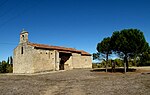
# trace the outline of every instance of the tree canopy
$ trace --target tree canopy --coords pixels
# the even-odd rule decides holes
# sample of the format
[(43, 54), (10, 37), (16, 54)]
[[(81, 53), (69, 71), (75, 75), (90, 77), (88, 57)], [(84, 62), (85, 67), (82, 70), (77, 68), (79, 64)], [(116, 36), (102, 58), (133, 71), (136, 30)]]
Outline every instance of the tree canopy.
[(137, 29), (124, 29), (120, 31), (117, 31), (113, 32), (112, 36), (110, 37), (105, 38), (100, 42), (97, 44), (97, 48), (96, 48), (98, 52), (99, 53), (95, 53), (95, 57), (96, 55), (101, 53), (106, 55), (106, 59), (108, 60), (109, 53), (110, 55), (112, 51), (113, 52), (114, 52), (124, 59), (124, 63), (125, 62), (127, 66), (127, 71), (128, 69), (128, 60), (129, 56), (130, 58), (134, 56), (134, 57), (136, 56), (143, 55), (143, 57), (150, 56), (146, 53), (143, 52), (145, 52), (149, 50), (150, 50), (149, 48), (149, 44), (146, 42), (143, 32)]
[(105, 54), (110, 54), (111, 53), (110, 40), (111, 40), (110, 37), (106, 37), (108, 38), (104, 38), (101, 42), (97, 44), (97, 51), (102, 53)]
[(105, 38), (100, 42), (97, 44), (97, 49), (98, 53), (93, 54), (94, 58), (99, 58), (101, 53), (104, 58), (105, 60), (106, 58), (105, 62), (106, 60), (106, 71), (107, 73), (108, 61), (108, 57), (110, 53), (111, 55), (111, 50), (110, 43), (111, 39), (111, 38), (109, 37)]
[(112, 50), (118, 53), (123, 55), (124, 56), (124, 60), (127, 66), (127, 71), (128, 69), (128, 63), (127, 58), (131, 56), (129, 55), (137, 55), (142, 53), (148, 49), (149, 47), (148, 43), (147, 43), (143, 34), (144, 33), (137, 29), (123, 29), (125, 30), (117, 31), (112, 34), (111, 41)]
[(138, 54), (143, 52), (147, 50), (149, 45), (148, 44), (145, 39), (144, 35), (142, 34), (144, 33), (139, 30), (135, 29), (125, 29), (123, 30), (114, 32), (112, 35), (111, 39), (111, 43), (113, 51), (121, 52), (128, 55), (129, 53), (129, 55), (132, 54)]

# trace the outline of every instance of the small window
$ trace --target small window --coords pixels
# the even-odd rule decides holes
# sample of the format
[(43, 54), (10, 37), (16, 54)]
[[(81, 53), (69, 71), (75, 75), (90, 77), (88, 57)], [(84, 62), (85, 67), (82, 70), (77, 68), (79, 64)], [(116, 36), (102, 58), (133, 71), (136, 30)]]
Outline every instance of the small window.
[(21, 54), (23, 54), (23, 47), (21, 47)]
[(24, 39), (24, 35), (22, 35), (23, 41)]

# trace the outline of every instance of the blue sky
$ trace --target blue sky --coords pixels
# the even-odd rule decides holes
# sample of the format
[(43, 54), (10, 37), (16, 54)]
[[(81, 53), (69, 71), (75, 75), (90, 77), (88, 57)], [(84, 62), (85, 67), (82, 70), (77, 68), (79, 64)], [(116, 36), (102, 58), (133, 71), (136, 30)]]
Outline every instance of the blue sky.
[(105, 37), (111, 36), (112, 33), (117, 30), (121, 30), (127, 28), (135, 28), (139, 29), (144, 32), (145, 37), (148, 43), (150, 43), (150, 33), (149, 35), (150, 27), (150, 0), (0, 0), (0, 32), (1, 36), (0, 45), (0, 60), (7, 60), (7, 57), (13, 55), (13, 49), (18, 45), (19, 41), (19, 34), (23, 28), (29, 32), (29, 41), (32, 42), (52, 45), (70, 47), (75, 48), (80, 50), (84, 50), (90, 53), (96, 52), (96, 47), (97, 43), (101, 41)]

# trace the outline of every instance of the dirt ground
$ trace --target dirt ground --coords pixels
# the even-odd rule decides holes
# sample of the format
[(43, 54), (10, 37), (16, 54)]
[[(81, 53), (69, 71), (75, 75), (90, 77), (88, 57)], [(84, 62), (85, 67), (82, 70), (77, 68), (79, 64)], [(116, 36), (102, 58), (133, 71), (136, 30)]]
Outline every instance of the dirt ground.
[(62, 71), (58, 72), (41, 74), (29, 75), (24, 75), (4, 74), (0, 74), (0, 95), (150, 95), (150, 73), (149, 75), (150, 69), (149, 71), (145, 71), (139, 70), (136, 72), (129, 72), (125, 74), (118, 72), (114, 73), (108, 72), (110, 73), (106, 73), (102, 71), (94, 71), (90, 69), (73, 69), (75, 70), (66, 71)]

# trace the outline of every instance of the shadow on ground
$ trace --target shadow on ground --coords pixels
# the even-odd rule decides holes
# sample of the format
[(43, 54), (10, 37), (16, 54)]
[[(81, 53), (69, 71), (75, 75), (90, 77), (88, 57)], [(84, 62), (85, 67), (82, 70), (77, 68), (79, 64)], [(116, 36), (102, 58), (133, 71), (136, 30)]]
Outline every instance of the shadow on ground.
[[(124, 68), (116, 68), (115, 71), (111, 71), (113, 70), (109, 68), (110, 69), (107, 69), (108, 72), (117, 72), (124, 73)], [(107, 70), (105, 68), (99, 68), (91, 70), (91, 72), (104, 72)], [(136, 72), (136, 69), (132, 68), (130, 68), (129, 67), (128, 72)]]

